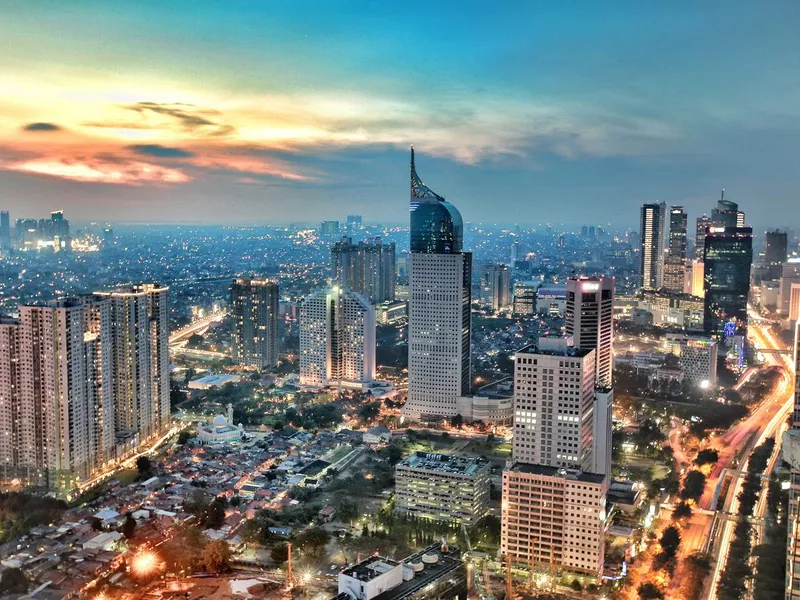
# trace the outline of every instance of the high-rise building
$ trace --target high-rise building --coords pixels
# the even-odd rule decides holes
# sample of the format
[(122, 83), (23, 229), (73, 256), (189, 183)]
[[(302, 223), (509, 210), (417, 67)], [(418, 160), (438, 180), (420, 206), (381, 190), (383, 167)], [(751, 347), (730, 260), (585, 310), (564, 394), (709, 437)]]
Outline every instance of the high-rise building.
[(346, 218), (346, 225), (347, 231), (351, 234), (363, 228), (362, 221), (362, 215), (348, 215)]
[(339, 221), (322, 221), (320, 228), (320, 235), (323, 237), (336, 237), (340, 235), (340, 225)]
[(380, 237), (371, 238), (353, 245), (352, 238), (343, 237), (341, 241), (334, 243), (331, 249), (331, 273), (333, 281), (354, 292), (361, 294), (374, 304), (395, 300), (395, 243), (384, 244)]
[(231, 288), (231, 311), (234, 323), (233, 332), (232, 357), (236, 364), (251, 366), (261, 369), (277, 365), (278, 356), (278, 334), (279, 288), (277, 281), (269, 279), (258, 279), (241, 277), (233, 280)]
[(671, 291), (679, 293), (683, 292), (686, 271), (687, 249), (687, 215), (682, 206), (672, 206), (669, 212), (669, 222), (668, 245), (664, 269), (663, 287)]
[(16, 248), (27, 250), (35, 250), (50, 249), (54, 251), (69, 251), (71, 247), (70, 226), (69, 222), (64, 216), (63, 211), (55, 211), (51, 213), (50, 219), (17, 219), (15, 225)]
[(512, 243), (511, 252), (511, 266), (513, 267), (516, 261), (524, 259), (521, 246), (521, 241), (516, 240)]
[(111, 308), (108, 301), (90, 297), (64, 299), (37, 306), (21, 305), (19, 319), (3, 318), (0, 322), (0, 400), (0, 466), (3, 485), (36, 486), (62, 493), (68, 492), (114, 456), (114, 405), (111, 365), (112, 361)]
[(667, 218), (666, 213), (666, 204), (662, 202), (645, 204), (641, 208), (641, 245), (640, 268), (643, 289), (659, 289), (663, 284)]
[(787, 260), (781, 267), (781, 271), (779, 283), (778, 302), (778, 312), (783, 316), (788, 315), (791, 311), (791, 291), (793, 285), (800, 283), (800, 258), (793, 258)]
[(706, 334), (721, 340), (733, 335), (746, 335), (747, 325), (747, 304), (750, 287), (750, 273), (752, 262), (752, 227), (721, 227), (715, 226), (710, 228), (705, 239), (704, 260), (704, 327)]
[(11, 240), (10, 219), (8, 211), (0, 211), (0, 246), (3, 250), (7, 250), (11, 248)]
[(602, 567), (604, 551), (605, 507), (610, 470), (612, 393), (610, 389), (596, 390), (595, 351), (571, 347), (565, 339), (541, 338), (537, 346), (522, 349), (515, 357), (514, 428), (511, 465), (504, 471), (501, 510), (501, 551), (514, 563), (535, 568), (555, 568), (597, 575)]
[(511, 302), (511, 273), (509, 267), (504, 264), (492, 264), (481, 265), (481, 299), (492, 307), (492, 310), (496, 312), (504, 309), (510, 306)]
[(376, 335), (376, 325), (375, 308), (365, 297), (335, 285), (329, 289), (316, 292), (307, 297), (300, 310), (300, 382), (302, 386), (324, 387), (334, 385), (349, 387), (363, 387), (375, 379)]
[(791, 465), (788, 513), (787, 524), (788, 528), (787, 537), (785, 595), (785, 600), (800, 600), (800, 430), (800, 384), (800, 321), (795, 326), (795, 334), (793, 350), (793, 359), (795, 375), (795, 384), (794, 407), (792, 415), (790, 431), (784, 432), (782, 445), (783, 459)]
[(745, 213), (739, 210), (738, 204), (724, 199), (724, 188), (721, 193), (720, 201), (718, 200), (716, 208), (712, 209), (711, 221), (711, 225), (715, 227), (745, 227)]
[(695, 252), (695, 261), (703, 261), (704, 252), (705, 238), (708, 228), (712, 226), (712, 222), (711, 218), (705, 215), (697, 218), (696, 223)]
[(168, 287), (157, 284), (143, 284), (107, 292), (95, 292), (96, 297), (108, 298), (111, 304), (112, 324), (113, 373), (116, 431), (118, 436), (138, 436), (140, 442), (158, 433), (168, 424), (170, 416), (168, 343), (169, 339), (168, 318)]
[(779, 279), (782, 273), (782, 265), (786, 262), (788, 255), (788, 242), (787, 233), (775, 230), (766, 232), (764, 259), (765, 273), (764, 272), (765, 279)]
[(596, 350), (596, 375), (598, 384), (609, 388), (613, 382), (613, 354), (612, 349), (614, 332), (613, 323), (614, 279), (606, 277), (575, 277), (567, 279), (566, 321), (565, 326), (566, 334), (572, 337), (574, 346), (586, 350)]
[(513, 310), (515, 314), (522, 315), (534, 315), (537, 311), (537, 291), (540, 285), (539, 281), (523, 281), (515, 283), (514, 288)]
[(408, 398), (402, 412), (414, 419), (430, 416), (452, 416), (457, 414), (457, 397), (468, 395), (471, 381), (471, 288), (472, 254), (463, 251), (463, 220), (455, 207), (425, 185), (416, 172), (412, 148), (411, 161), (411, 202), (409, 334)]

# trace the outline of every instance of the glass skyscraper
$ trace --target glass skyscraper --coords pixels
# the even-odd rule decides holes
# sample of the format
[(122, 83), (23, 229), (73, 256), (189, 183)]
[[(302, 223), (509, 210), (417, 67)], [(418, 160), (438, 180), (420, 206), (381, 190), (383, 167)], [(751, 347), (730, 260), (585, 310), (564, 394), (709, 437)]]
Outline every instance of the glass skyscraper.
[(704, 326), (706, 333), (719, 339), (723, 339), (733, 335), (745, 335), (747, 327), (747, 304), (750, 287), (750, 272), (752, 261), (752, 227), (720, 227), (716, 226), (709, 229), (705, 239), (704, 256), (705, 269), (704, 274)]

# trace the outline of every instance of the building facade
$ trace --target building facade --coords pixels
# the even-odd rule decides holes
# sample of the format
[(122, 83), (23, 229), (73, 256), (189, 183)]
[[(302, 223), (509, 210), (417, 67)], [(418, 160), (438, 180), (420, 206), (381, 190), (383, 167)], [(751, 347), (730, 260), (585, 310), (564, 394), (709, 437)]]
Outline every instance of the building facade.
[(663, 287), (671, 291), (679, 293), (683, 292), (686, 273), (687, 249), (687, 228), (688, 220), (687, 215), (682, 206), (672, 206), (669, 211), (669, 227), (667, 253), (665, 259)]
[(766, 232), (765, 241), (764, 261), (765, 271), (765, 278), (773, 280), (781, 277), (782, 273), (782, 266), (786, 261), (788, 257), (788, 241), (787, 232), (775, 230)]
[(372, 238), (354, 244), (351, 238), (345, 237), (340, 241), (334, 244), (331, 249), (331, 274), (333, 281), (354, 292), (361, 294), (374, 304), (395, 300), (395, 243), (384, 244), (380, 237)]
[(481, 300), (492, 307), (492, 311), (497, 312), (506, 309), (511, 305), (511, 272), (507, 264), (487, 264), (481, 265), (480, 276), (480, 280)]
[(666, 204), (662, 202), (645, 204), (641, 208), (641, 222), (640, 226), (641, 244), (640, 268), (641, 278), (641, 287), (649, 289), (659, 289), (663, 284), (667, 223)]
[(705, 305), (703, 299), (689, 294), (675, 293), (664, 290), (657, 291), (653, 290), (642, 290), (641, 298), (638, 302), (638, 307), (652, 314), (652, 324), (661, 327), (678, 327), (688, 329), (703, 329)]
[(395, 469), (395, 511), (402, 514), (430, 520), (453, 522), (471, 526), (488, 513), (491, 464), (484, 458), (459, 456), (418, 451), (398, 463)]
[(612, 350), (614, 330), (613, 323), (614, 278), (597, 277), (589, 278), (583, 277), (567, 279), (566, 318), (565, 327), (567, 336), (573, 336), (573, 343), (576, 347), (586, 350), (594, 349), (597, 363), (596, 374), (598, 383), (609, 388), (613, 382), (613, 354)]
[(472, 254), (463, 251), (463, 220), (455, 207), (425, 185), (416, 172), (412, 149), (411, 172), (411, 229), (409, 323), (408, 397), (403, 409), (404, 414), (412, 419), (448, 417), (457, 414), (457, 398), (469, 394), (471, 379), (471, 290)]
[(277, 364), (279, 351), (278, 330), (279, 302), (279, 286), (277, 281), (269, 279), (235, 278), (231, 286), (231, 311), (233, 319), (233, 333), (232, 356), (234, 363), (263, 369)]
[(747, 327), (747, 305), (750, 288), (750, 272), (752, 264), (752, 227), (715, 227), (709, 229), (706, 237), (704, 253), (704, 327), (706, 334), (721, 340), (732, 335), (746, 335)]
[(686, 335), (668, 334), (666, 343), (668, 350), (678, 358), (680, 366), (683, 372), (684, 381), (688, 381), (693, 385), (703, 388), (716, 387), (717, 381), (718, 343), (713, 339)]
[(364, 296), (334, 285), (329, 289), (313, 293), (303, 302), (300, 312), (300, 382), (302, 386), (321, 387), (336, 385), (359, 388), (375, 380), (375, 330), (376, 326), (375, 309)]
[(513, 309), (514, 314), (521, 315), (532, 315), (536, 313), (537, 295), (537, 291), (540, 285), (539, 281), (521, 281), (514, 284)]

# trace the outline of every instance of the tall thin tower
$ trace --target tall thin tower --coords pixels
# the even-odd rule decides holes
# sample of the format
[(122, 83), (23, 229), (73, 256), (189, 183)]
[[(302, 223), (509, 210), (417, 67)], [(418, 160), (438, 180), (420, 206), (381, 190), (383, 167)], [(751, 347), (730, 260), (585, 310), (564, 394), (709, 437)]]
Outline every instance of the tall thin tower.
[(658, 289), (662, 287), (664, 270), (666, 224), (666, 204), (663, 202), (644, 204), (641, 210), (641, 248), (640, 269), (642, 280), (642, 287), (648, 289)]
[(457, 398), (469, 393), (471, 374), (471, 286), (472, 254), (463, 251), (463, 222), (459, 211), (442, 197), (426, 186), (416, 173), (413, 148), (411, 154), (410, 218), (411, 232), (409, 266), (410, 270), (408, 398), (403, 410), (404, 414), (416, 420), (431, 416), (452, 416), (457, 414)]

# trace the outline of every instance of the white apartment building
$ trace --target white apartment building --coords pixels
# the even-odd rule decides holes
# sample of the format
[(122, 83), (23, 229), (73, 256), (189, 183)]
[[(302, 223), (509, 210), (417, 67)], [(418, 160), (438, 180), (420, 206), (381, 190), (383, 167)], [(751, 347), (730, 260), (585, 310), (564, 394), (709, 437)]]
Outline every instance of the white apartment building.
[(581, 277), (567, 279), (566, 320), (566, 334), (573, 337), (573, 345), (584, 350), (594, 349), (596, 353), (596, 375), (598, 383), (604, 386), (611, 386), (613, 381), (613, 354), (612, 350), (614, 329), (613, 324), (614, 279), (606, 277)]
[(528, 568), (548, 568), (553, 566), (575, 572), (595, 575), (600, 573), (604, 555), (605, 510), (608, 478), (602, 475), (548, 466), (517, 463), (503, 473), (501, 552), (514, 562)]
[(404, 414), (415, 420), (434, 415), (450, 417), (458, 413), (457, 398), (469, 394), (471, 373), (470, 357), (471, 353), (471, 255), (467, 253), (441, 254), (410, 253), (409, 347), (409, 367), (408, 398), (403, 410)]
[(321, 387), (336, 385), (360, 388), (375, 380), (375, 330), (376, 324), (374, 308), (366, 298), (359, 294), (351, 292), (339, 286), (334, 286), (329, 289), (313, 293), (303, 302), (300, 313), (300, 382), (302, 386)]
[(417, 451), (397, 464), (395, 471), (396, 488), (395, 495), (395, 512), (432, 520), (462, 523), (468, 526), (474, 524), (488, 512), (491, 464), (484, 458), (460, 456)]
[(666, 344), (669, 351), (677, 356), (683, 373), (684, 380), (703, 388), (714, 387), (717, 381), (718, 344), (715, 339), (672, 334), (668, 334)]

